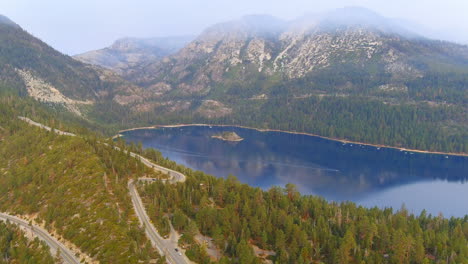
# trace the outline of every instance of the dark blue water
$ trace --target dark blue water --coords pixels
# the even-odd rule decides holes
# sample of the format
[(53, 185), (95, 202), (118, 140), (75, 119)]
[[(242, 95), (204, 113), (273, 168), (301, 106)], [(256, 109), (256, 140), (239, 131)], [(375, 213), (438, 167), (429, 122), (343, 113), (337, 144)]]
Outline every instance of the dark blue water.
[[(188, 167), (220, 177), (226, 177), (230, 174), (235, 175), (240, 181), (250, 185), (267, 189), (272, 186), (283, 186), (287, 183), (295, 183), (301, 193), (319, 195), (334, 201), (352, 201), (365, 206), (392, 207), (398, 210), (403, 204), (412, 212), (418, 215), (423, 208), (434, 215), (441, 213), (445, 216), (463, 216), (468, 214), (468, 157), (415, 153), (385, 148), (343, 143), (310, 136), (276, 132), (260, 132), (255, 130), (232, 127), (193, 127), (165, 128), (133, 131), (124, 133), (126, 141), (141, 142), (145, 148), (151, 147), (160, 150), (164, 156)], [(233, 131), (245, 139), (240, 142), (229, 142), (211, 138), (211, 136), (224, 131)]]

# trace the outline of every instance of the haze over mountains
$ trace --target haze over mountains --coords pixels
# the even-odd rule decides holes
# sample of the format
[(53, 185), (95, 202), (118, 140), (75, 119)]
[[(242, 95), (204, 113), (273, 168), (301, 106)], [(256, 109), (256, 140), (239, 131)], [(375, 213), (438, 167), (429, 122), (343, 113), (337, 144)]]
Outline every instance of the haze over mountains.
[[(85, 64), (61, 54), (24, 31), (6, 18), (2, 19), (0, 54), (2, 82), (43, 102), (62, 105), (67, 109), (96, 122), (129, 126), (162, 123), (201, 122), (245, 125), (311, 132), (327, 136), (394, 145), (404, 145), (419, 148), (465, 150), (467, 143), (465, 139), (467, 128), (467, 105), (468, 47), (443, 41), (431, 40), (367, 9), (353, 7), (334, 10), (324, 14), (308, 15), (288, 22), (268, 15), (255, 15), (211, 26), (196, 38), (188, 37), (119, 40), (111, 47), (78, 55), (75, 59), (96, 65)], [(414, 140), (418, 133), (428, 133), (424, 138), (438, 137), (442, 143), (428, 146), (428, 139)], [(409, 118), (395, 117), (395, 111), (405, 116), (420, 110), (429, 117), (420, 119), (416, 114)], [(368, 116), (366, 112), (374, 112), (376, 108), (382, 109), (382, 116)]]
[(195, 37), (189, 36), (181, 36), (179, 37), (166, 37), (145, 39), (131, 38), (125, 38), (115, 41), (110, 47), (99, 50), (88, 52), (74, 56), (74, 58), (86, 63), (98, 65), (115, 71), (120, 74), (126, 73), (139, 70), (138, 67), (144, 67), (146, 64), (157, 61), (169, 55), (176, 53)]
[[(414, 90), (408, 88), (415, 82), (423, 82), (435, 73), (442, 74), (456, 68), (461, 71), (467, 70), (468, 51), (467, 47), (449, 43), (430, 40), (411, 32), (368, 10), (359, 8), (345, 8), (322, 15), (305, 17), (289, 22), (282, 21), (270, 16), (246, 16), (239, 20), (218, 24), (206, 29), (203, 33), (177, 53), (145, 65), (141, 70), (123, 73), (124, 78), (132, 82), (170, 97), (187, 98), (191, 100), (194, 95), (215, 100), (228, 96), (238, 98), (264, 98), (289, 93), (296, 97), (303, 97), (312, 94), (330, 94), (335, 93), (367, 96), (378, 94), (388, 97), (389, 92), (399, 96), (414, 96)], [(221, 114), (231, 112), (222, 106), (223, 102), (217, 107)], [(334, 73), (339, 73), (344, 76), (341, 80)], [(436, 98), (419, 98), (429, 100)]]
[[(278, 74), (286, 76), (289, 80), (303, 78), (310, 73), (348, 63), (354, 68), (358, 67), (365, 68), (372, 64), (380, 69), (381, 73), (392, 74), (392, 82), (416, 78), (424, 70), (414, 61), (423, 59), (428, 54), (426, 61), (436, 57), (449, 64), (456, 63), (463, 67), (468, 56), (466, 47), (443, 42), (431, 41), (405, 28), (401, 24), (391, 19), (387, 19), (367, 9), (353, 7), (340, 9), (323, 14), (305, 16), (292, 21), (285, 21), (266, 15), (245, 16), (240, 20), (217, 24), (207, 29), (192, 42), (184, 47), (176, 54), (171, 54), (161, 62), (161, 57), (152, 59), (153, 53), (141, 51), (148, 59), (143, 62), (140, 70), (116, 70), (128, 80), (145, 87), (156, 87), (167, 91), (179, 88), (180, 92), (207, 94), (215, 83), (226, 82), (230, 79), (226, 74), (238, 65), (246, 65), (257, 68), (256, 75), (271, 76)], [(110, 57), (106, 60), (88, 58), (87, 62), (107, 67), (114, 60)], [(255, 78), (248, 69), (238, 76), (244, 79)], [(124, 57), (128, 50), (122, 50), (120, 55)], [(172, 84), (166, 80), (176, 80)], [(432, 62), (424, 61), (426, 66)], [(83, 60), (83, 56), (76, 57)]]

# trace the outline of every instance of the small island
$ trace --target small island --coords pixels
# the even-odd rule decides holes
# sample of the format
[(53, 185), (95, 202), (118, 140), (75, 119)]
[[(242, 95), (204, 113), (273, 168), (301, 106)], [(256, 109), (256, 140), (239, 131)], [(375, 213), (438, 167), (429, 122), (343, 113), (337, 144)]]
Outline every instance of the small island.
[(234, 132), (227, 132), (227, 131), (220, 134), (213, 135), (212, 138), (214, 138), (226, 141), (238, 142), (244, 140), (239, 135)]

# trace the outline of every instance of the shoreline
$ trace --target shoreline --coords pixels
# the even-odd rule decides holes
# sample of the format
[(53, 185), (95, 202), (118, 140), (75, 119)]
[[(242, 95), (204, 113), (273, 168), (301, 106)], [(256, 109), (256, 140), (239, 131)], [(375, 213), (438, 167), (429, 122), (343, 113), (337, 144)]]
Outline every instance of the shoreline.
[(302, 135), (310, 136), (343, 143), (348, 144), (354, 144), (359, 145), (370, 146), (378, 148), (385, 148), (418, 153), (427, 154), (448, 155), (453, 156), (468, 157), (468, 153), (455, 153), (435, 151), (429, 151), (413, 149), (384, 145), (360, 142), (347, 140), (328, 137), (318, 135), (310, 133), (302, 132), (287, 131), (283, 130), (275, 129), (262, 129), (245, 126), (237, 125), (224, 125), (202, 124), (178, 124), (174, 125), (157, 125), (146, 127), (141, 127), (126, 129), (118, 131), (117, 135), (125, 132), (148, 129), (169, 128), (185, 127), (190, 126), (194, 126), (223, 127), (233, 127), (247, 129), (255, 130), (261, 132), (278, 132), (291, 134)]

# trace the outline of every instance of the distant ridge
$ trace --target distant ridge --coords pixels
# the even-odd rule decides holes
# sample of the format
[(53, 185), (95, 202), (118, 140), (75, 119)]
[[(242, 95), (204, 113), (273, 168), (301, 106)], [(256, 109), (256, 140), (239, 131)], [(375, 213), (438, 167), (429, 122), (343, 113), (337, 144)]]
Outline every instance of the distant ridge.
[(177, 52), (192, 40), (195, 38), (192, 36), (175, 36), (173, 37), (141, 38), (124, 38), (116, 40), (111, 46), (103, 49), (91, 51), (74, 56), (74, 58), (85, 63), (96, 65), (112, 70), (124, 76), (129, 73), (141, 70), (148, 63), (160, 60), (164, 57), (171, 55)]

